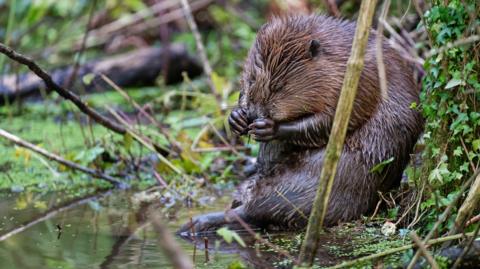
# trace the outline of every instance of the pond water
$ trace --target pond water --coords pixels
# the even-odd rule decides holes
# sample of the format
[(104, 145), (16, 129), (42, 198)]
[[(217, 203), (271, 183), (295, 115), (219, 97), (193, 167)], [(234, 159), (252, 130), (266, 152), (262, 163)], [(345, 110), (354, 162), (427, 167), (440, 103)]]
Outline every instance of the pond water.
[[(127, 191), (114, 191), (96, 194), (86, 197), (67, 201), (59, 194), (47, 195), (36, 195), (27, 193), (15, 194), (3, 194), (0, 200), (0, 268), (19, 269), (60, 268), (171, 268), (171, 264), (157, 245), (157, 236), (146, 215), (145, 200), (151, 199), (144, 193), (135, 193)], [(176, 236), (177, 241), (185, 251), (195, 262), (197, 268), (226, 268), (239, 261), (250, 268), (286, 268), (291, 267), (282, 262), (286, 259), (275, 251), (267, 250), (263, 247), (254, 246), (253, 239), (241, 233), (248, 246), (243, 248), (235, 244), (227, 244), (222, 239), (214, 237), (208, 239), (208, 252), (204, 248), (205, 242), (204, 238), (195, 239), (196, 244)], [(166, 208), (169, 201), (157, 206), (157, 210), (163, 213), (165, 221), (172, 232), (176, 231), (181, 225), (189, 221), (190, 217), (199, 214), (224, 209), (229, 199), (215, 198), (211, 197), (204, 199), (210, 201), (209, 205), (193, 209), (175, 205)], [(321, 264), (331, 265), (340, 261), (328, 249), (320, 250)], [(276, 242), (287, 242), (291, 239), (295, 240), (295, 234), (265, 235), (265, 240)], [(288, 251), (292, 251), (287, 243), (282, 248)], [(331, 244), (332, 237), (326, 243)], [(342, 243), (337, 237), (336, 243)]]

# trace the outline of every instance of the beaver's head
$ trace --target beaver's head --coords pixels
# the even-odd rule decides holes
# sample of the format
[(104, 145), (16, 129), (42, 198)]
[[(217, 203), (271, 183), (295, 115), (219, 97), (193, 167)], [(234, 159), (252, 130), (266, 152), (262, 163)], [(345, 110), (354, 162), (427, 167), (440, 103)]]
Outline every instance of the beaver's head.
[(351, 44), (352, 34), (346, 34), (352, 26), (348, 23), (335, 19), (313, 15), (309, 16), (297, 16), (274, 19), (261, 28), (247, 58), (241, 80), (242, 94), (240, 101), (240, 106), (247, 108), (250, 120), (260, 117), (268, 117), (276, 121), (289, 121), (306, 115), (320, 112), (333, 113), (337, 102), (342, 83)]

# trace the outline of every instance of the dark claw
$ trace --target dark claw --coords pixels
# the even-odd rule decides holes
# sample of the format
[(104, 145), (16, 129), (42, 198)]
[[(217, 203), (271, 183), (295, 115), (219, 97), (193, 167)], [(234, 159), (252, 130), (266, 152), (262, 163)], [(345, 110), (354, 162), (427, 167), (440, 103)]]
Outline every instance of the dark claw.
[(248, 123), (246, 119), (246, 113), (244, 109), (240, 108), (235, 108), (231, 113), (228, 120), (233, 132), (238, 135), (242, 135), (247, 133), (248, 129)]
[(272, 136), (255, 136), (254, 134), (253, 139), (259, 142), (267, 142), (274, 139), (276, 137)]
[(229, 123), (231, 127), (232, 131), (238, 135), (241, 135), (244, 131), (245, 133), (246, 128), (245, 128), (241, 126), (231, 118), (229, 119)]
[(250, 134), (258, 136), (263, 136), (274, 135), (274, 129), (270, 127), (271, 128), (263, 129), (253, 129), (249, 131), (249, 135)]
[(248, 126), (247, 121), (242, 114), (237, 111), (232, 111), (231, 116), (230, 118), (234, 121), (238, 123), (242, 126)]
[(262, 119), (258, 119), (256, 120), (252, 123), (249, 126), (250, 129), (261, 129), (265, 128), (272, 127), (275, 125), (273, 120), (263, 118)]
[(275, 139), (276, 135), (276, 128), (275, 123), (273, 120), (269, 119), (261, 118), (263, 119), (258, 119), (256, 120), (251, 124), (249, 126), (250, 131), (248, 133), (254, 137), (252, 138), (256, 140), (256, 141), (265, 142)]

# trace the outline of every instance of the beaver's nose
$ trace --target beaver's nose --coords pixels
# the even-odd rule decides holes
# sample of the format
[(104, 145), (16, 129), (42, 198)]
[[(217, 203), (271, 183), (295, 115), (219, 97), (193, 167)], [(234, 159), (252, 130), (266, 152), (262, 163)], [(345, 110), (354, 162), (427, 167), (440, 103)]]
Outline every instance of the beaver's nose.
[(263, 114), (261, 110), (262, 109), (257, 106), (252, 106), (254, 105), (250, 106), (249, 106), (247, 110), (247, 117), (248, 123), (251, 123), (257, 119), (263, 116)]

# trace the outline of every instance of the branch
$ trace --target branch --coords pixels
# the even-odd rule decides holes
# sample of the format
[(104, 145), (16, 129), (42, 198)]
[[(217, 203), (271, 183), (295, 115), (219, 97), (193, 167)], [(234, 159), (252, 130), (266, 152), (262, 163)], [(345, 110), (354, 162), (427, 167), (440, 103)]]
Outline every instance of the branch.
[(184, 12), (185, 17), (190, 28), (193, 34), (195, 39), (198, 52), (201, 60), (203, 64), (205, 74), (207, 75), (207, 80), (212, 93), (216, 98), (218, 104), (221, 105), (221, 97), (218, 93), (212, 79), (212, 69), (207, 57), (207, 56), (197, 25), (194, 20), (190, 6), (187, 0), (181, 0), (182, 5)]
[[(388, 84), (386, 76), (386, 71), (384, 62), (383, 51), (383, 36), (384, 24), (379, 23), (377, 28), (376, 45), (376, 58), (378, 69), (379, 81), (380, 83), (381, 95), (383, 99), (387, 99), (388, 95)], [(379, 21), (385, 21), (387, 16), (390, 5), (391, 0), (386, 0), (383, 4), (383, 6)]]
[(81, 100), (79, 96), (68, 90), (62, 87), (53, 81), (52, 77), (37, 65), (34, 61), (15, 51), (2, 43), (0, 43), (0, 52), (15, 61), (26, 66), (39, 77), (43, 80), (46, 85), (48, 89), (53, 90), (66, 99), (67, 99), (74, 103), (79, 109), (81, 111), (90, 117), (95, 121), (101, 125), (117, 133), (122, 134), (126, 134), (126, 129), (119, 125), (113, 122), (109, 119), (103, 116), (96, 111), (89, 107), (86, 103)]
[(300, 261), (311, 266), (318, 248), (318, 244), (322, 228), (328, 205), (328, 201), (333, 184), (339, 158), (342, 151), (346, 133), (360, 76), (364, 63), (364, 57), (373, 16), (377, 0), (368, 0), (361, 3), (358, 20), (350, 57), (347, 63), (347, 67), (337, 107), (330, 137), (326, 148), (324, 161), (318, 184), (316, 195), (310, 216), (305, 237), (300, 254)]
[[(423, 241), (424, 243), (428, 241), (436, 232), (436, 231), (441, 224), (447, 219), (451, 212), (454, 206), (460, 198), (470, 185), (473, 180), (478, 176), (480, 175), (480, 169), (477, 169), (477, 170), (462, 186), (460, 190), (456, 196), (450, 203), (444, 211), (440, 217), (429, 232)], [(417, 251), (407, 268), (408, 269), (412, 269), (420, 256), (420, 252), (418, 251)]]
[(411, 231), (410, 234), (410, 236), (413, 242), (417, 245), (419, 249), (430, 265), (432, 269), (439, 269), (439, 267), (435, 260), (429, 252), (427, 248), (420, 238), (418, 236), (415, 231)]
[(451, 228), (450, 234), (454, 234), (463, 231), (463, 230), (468, 219), (467, 218), (471, 216), (480, 205), (480, 174), (479, 174), (470, 188), (468, 195), (459, 210), (455, 221), (455, 225)]
[[(346, 262), (327, 268), (328, 269), (350, 268), (357, 264), (364, 263), (364, 262), (390, 255), (395, 253), (408, 250), (414, 247), (414, 244), (410, 244), (403, 246), (386, 250), (386, 251), (359, 258), (351, 261)], [(465, 234), (457, 234), (427, 241), (426, 244), (431, 245), (437, 244), (449, 241), (460, 239), (464, 236), (473, 236), (474, 234), (473, 232)]]
[(90, 175), (96, 178), (104, 180), (116, 186), (123, 188), (127, 187), (126, 183), (122, 182), (115, 178), (105, 174), (97, 170), (91, 169), (67, 160), (59, 156), (49, 152), (18, 137), (0, 128), (0, 136), (3, 137), (21, 147), (26, 148), (43, 156), (51, 160), (59, 163), (68, 167), (72, 169), (77, 170)]

